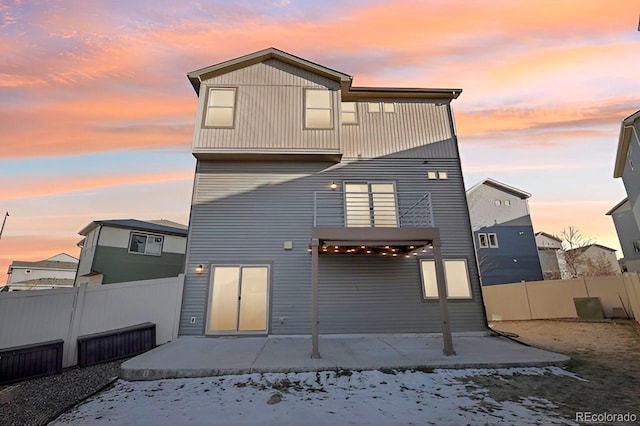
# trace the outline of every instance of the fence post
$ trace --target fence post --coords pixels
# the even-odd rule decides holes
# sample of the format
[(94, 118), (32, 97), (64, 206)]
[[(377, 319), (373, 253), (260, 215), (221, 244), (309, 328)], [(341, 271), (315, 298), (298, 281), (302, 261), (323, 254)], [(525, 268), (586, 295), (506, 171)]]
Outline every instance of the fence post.
[(63, 352), (64, 358), (63, 367), (67, 367), (75, 365), (77, 362), (77, 341), (80, 324), (82, 320), (82, 317), (86, 294), (87, 284), (80, 284), (77, 288), (77, 294), (74, 303), (74, 307), (71, 316), (68, 335), (64, 346), (65, 348)]
[(172, 341), (178, 337), (180, 321), (182, 301), (183, 291), (185, 279), (185, 274), (178, 274), (178, 286), (177, 290), (176, 301), (174, 309), (174, 323), (172, 335)]

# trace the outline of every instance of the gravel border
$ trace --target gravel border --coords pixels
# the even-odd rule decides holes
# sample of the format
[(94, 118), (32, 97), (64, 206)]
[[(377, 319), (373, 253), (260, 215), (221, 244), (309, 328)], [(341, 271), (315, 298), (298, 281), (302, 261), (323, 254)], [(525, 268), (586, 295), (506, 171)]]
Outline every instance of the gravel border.
[(121, 363), (126, 360), (120, 360), (82, 368), (74, 367), (66, 369), (60, 374), (42, 377), (7, 386), (0, 386), (0, 392), (5, 388), (14, 387), (15, 396), (8, 402), (0, 403), (0, 424), (5, 425), (46, 425), (64, 412), (93, 395), (112, 385), (118, 379)]

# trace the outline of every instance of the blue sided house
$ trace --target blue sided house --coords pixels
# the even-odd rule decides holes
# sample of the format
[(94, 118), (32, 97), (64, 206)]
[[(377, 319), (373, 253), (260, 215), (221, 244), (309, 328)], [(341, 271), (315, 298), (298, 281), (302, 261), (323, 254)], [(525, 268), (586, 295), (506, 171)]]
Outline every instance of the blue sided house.
[(482, 285), (490, 285), (529, 281), (538, 281), (543, 279), (532, 223), (527, 200), (531, 194), (489, 178), (487, 178), (466, 191), (472, 229)]

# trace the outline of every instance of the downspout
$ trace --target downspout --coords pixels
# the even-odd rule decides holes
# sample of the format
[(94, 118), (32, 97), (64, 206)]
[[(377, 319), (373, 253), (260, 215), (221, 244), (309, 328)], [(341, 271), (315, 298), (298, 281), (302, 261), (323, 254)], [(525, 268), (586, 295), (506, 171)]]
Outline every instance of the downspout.
[(451, 102), (447, 103), (447, 110), (450, 121), (450, 127), (452, 138), (455, 142), (455, 146), (458, 166), (461, 174), (462, 191), (464, 195), (464, 205), (466, 210), (466, 214), (468, 226), (472, 243), (473, 254), (475, 262), (479, 285), (479, 292), (483, 315), (485, 328), (489, 330), (486, 308), (482, 292), (482, 280), (479, 268), (479, 264), (477, 252), (475, 248), (475, 239), (474, 239), (472, 226), (470, 220), (470, 216), (468, 202), (465, 189), (464, 178), (462, 171), (461, 161), (459, 148), (453, 113), (452, 111)]

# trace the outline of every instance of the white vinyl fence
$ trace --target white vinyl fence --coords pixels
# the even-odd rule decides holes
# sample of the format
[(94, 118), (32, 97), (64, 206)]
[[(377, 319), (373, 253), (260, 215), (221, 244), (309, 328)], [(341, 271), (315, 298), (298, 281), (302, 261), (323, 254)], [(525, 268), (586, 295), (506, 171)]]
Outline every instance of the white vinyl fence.
[(63, 366), (68, 367), (77, 364), (77, 338), (84, 335), (102, 332), (149, 322), (156, 324), (156, 344), (162, 344), (177, 338), (184, 279), (184, 274), (177, 277), (93, 286), (80, 285), (80, 287), (0, 293), (0, 349), (37, 343), (59, 339), (64, 339), (64, 357)]

